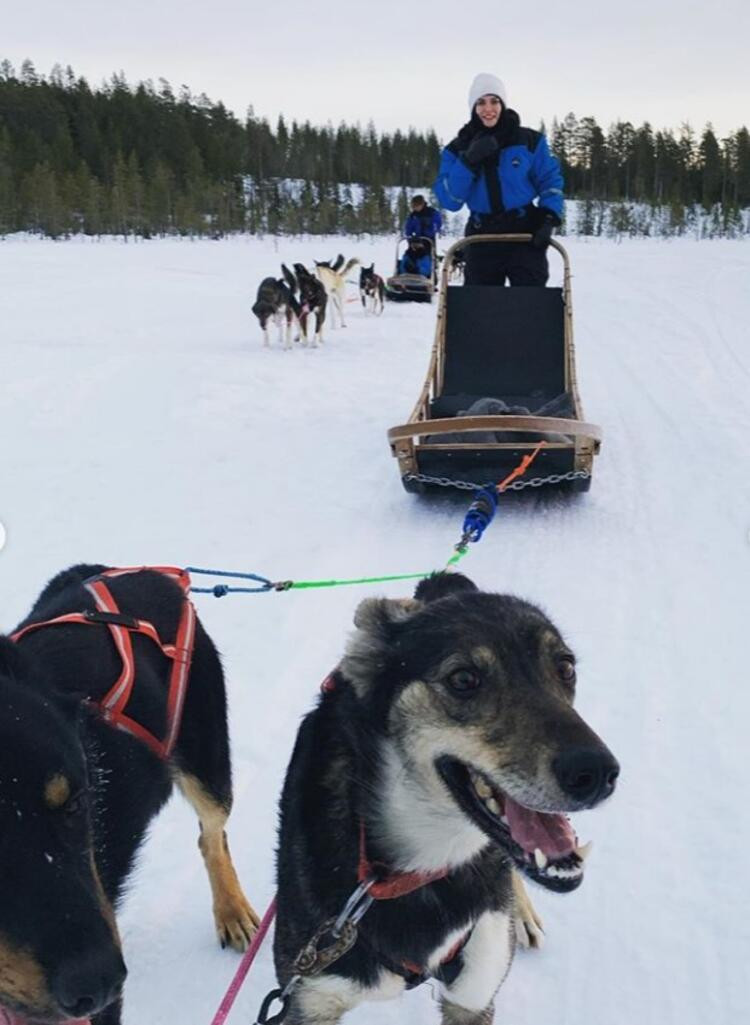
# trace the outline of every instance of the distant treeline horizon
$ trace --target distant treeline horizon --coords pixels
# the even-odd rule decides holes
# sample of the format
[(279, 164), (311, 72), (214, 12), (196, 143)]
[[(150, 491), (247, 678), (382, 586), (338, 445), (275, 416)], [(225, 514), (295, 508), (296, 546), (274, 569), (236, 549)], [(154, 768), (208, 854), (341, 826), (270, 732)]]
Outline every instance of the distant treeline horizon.
[[(372, 123), (317, 126), (280, 116), (274, 126), (250, 107), (243, 122), (222, 104), (182, 86), (176, 94), (167, 80), (130, 85), (120, 73), (96, 89), (69, 67), (55, 66), (48, 76), (38, 73), (29, 59), (17, 70), (6, 60), (0, 62), (0, 235), (25, 230), (56, 237), (77, 233), (131, 235), (257, 233), (383, 233), (396, 231), (407, 207), (407, 190), (422, 189), (435, 179), (442, 145), (434, 131), (378, 132)], [(740, 224), (739, 211), (750, 206), (750, 133), (745, 125), (720, 139), (708, 123), (699, 134), (686, 122), (676, 131), (618, 121), (603, 130), (593, 118), (570, 114), (553, 120), (546, 134), (564, 172), (566, 198), (609, 204), (649, 204), (672, 213), (669, 219), (678, 231), (689, 210), (720, 211), (717, 224)], [(290, 178), (303, 183), (301, 189), (283, 187)]]

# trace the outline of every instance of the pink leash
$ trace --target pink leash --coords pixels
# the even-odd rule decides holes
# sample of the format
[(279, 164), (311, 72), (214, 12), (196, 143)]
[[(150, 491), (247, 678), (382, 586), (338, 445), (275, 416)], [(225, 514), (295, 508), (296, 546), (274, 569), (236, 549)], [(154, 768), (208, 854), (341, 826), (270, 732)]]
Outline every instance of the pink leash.
[(216, 1013), (210, 1025), (222, 1025), (226, 1020), (249, 970), (275, 917), (276, 909), (276, 898), (274, 897), (264, 915), (257, 931), (242, 958), (236, 972)]

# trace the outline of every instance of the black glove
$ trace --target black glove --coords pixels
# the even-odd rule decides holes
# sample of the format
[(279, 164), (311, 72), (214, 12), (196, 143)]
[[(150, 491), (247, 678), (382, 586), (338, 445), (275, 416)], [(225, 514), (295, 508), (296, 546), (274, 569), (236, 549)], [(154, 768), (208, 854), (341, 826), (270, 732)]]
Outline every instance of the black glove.
[(480, 134), (475, 137), (461, 155), (464, 162), (473, 170), (477, 169), (480, 164), (488, 158), (496, 154), (499, 149), (499, 143), (493, 134)]
[(557, 216), (550, 212), (546, 212), (543, 216), (540, 224), (534, 233), (531, 244), (535, 249), (546, 249), (551, 241), (552, 233), (554, 227), (560, 225), (560, 220)]

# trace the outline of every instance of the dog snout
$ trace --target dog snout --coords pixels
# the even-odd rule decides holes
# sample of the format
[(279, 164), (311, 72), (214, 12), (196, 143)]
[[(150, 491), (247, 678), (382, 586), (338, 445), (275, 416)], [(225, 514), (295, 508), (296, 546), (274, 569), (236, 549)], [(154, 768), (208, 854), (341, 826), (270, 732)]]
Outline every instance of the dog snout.
[(559, 785), (563, 791), (584, 806), (591, 807), (608, 797), (614, 790), (619, 773), (619, 764), (611, 753), (605, 749), (575, 749), (558, 755), (553, 762), (553, 770)]
[(106, 1007), (119, 996), (126, 976), (126, 968), (120, 952), (113, 946), (72, 955), (59, 966), (51, 983), (52, 994), (63, 1012), (74, 1019), (86, 1018)]

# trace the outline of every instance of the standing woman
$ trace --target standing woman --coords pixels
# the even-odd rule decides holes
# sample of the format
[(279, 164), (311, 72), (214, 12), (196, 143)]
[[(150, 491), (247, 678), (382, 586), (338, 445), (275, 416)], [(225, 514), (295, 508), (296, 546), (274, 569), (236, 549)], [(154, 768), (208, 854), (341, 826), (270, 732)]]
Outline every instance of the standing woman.
[(471, 213), (465, 231), (466, 236), (502, 233), (530, 233), (534, 237), (530, 243), (488, 243), (466, 247), (465, 284), (504, 285), (507, 278), (511, 285), (545, 285), (549, 275), (546, 251), (554, 227), (560, 225), (563, 209), (563, 180), (558, 161), (550, 152), (545, 137), (539, 132), (521, 126), (518, 114), (507, 106), (505, 85), (498, 77), (488, 74), (478, 74), (472, 83), (469, 93), (470, 119), (443, 151), (434, 191), (443, 207), (457, 212), (465, 203)]

